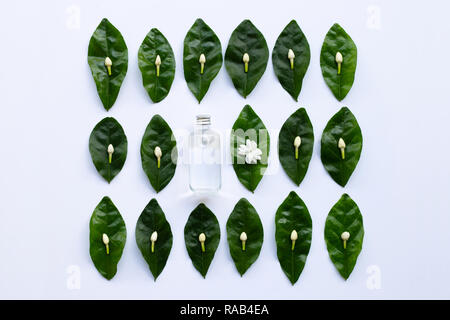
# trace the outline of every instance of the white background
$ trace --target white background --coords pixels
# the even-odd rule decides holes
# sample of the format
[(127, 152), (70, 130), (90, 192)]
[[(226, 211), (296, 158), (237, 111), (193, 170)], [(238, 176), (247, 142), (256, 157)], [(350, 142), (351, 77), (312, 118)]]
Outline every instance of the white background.
[[(168, 298), (213, 299), (402, 298), (450, 298), (450, 234), (449, 97), (450, 25), (448, 21), (449, 4), (445, 1), (280, 1), (229, 0), (225, 1), (103, 1), (4, 1), (0, 6), (0, 113), (1, 156), (0, 161), (0, 298), (125, 299), (164, 299)], [(161, 114), (180, 137), (191, 129), (195, 115), (203, 111), (212, 114), (213, 126), (227, 137), (228, 132), (246, 102), (251, 105), (271, 131), (272, 157), (269, 170), (253, 195), (239, 183), (226, 155), (221, 194), (201, 199), (189, 193), (187, 167), (180, 165), (171, 183), (157, 196), (141, 168), (139, 148), (146, 125), (155, 113)], [(297, 19), (311, 46), (311, 61), (297, 104), (280, 86), (274, 74), (271, 59), (261, 80), (246, 101), (236, 92), (223, 66), (200, 106), (188, 89), (183, 76), (182, 45), (186, 32), (199, 16), (217, 33), (225, 51), (231, 31), (245, 18), (250, 18), (264, 35), (271, 52), (278, 35), (291, 19)], [(276, 209), (291, 190), (297, 191), (309, 208), (313, 221), (313, 241), (305, 268), (297, 284), (292, 287), (278, 264), (274, 239), (274, 217)], [(107, 17), (122, 33), (129, 49), (129, 69), (118, 98), (110, 113), (103, 110), (87, 62), (87, 47), (91, 35), (103, 17)], [(362, 251), (352, 275), (344, 282), (329, 259), (323, 238), (324, 223), (329, 210), (344, 192), (348, 192), (361, 208), (366, 232)], [(344, 104), (351, 109), (362, 128), (364, 143), (361, 159), (347, 186), (343, 189), (329, 177), (320, 162), (320, 136), (327, 122)], [(124, 217), (129, 235), (115, 278), (109, 282), (100, 276), (89, 257), (89, 220), (93, 210), (104, 195), (110, 196)], [(358, 64), (353, 88), (341, 104), (335, 99), (323, 81), (319, 63), (320, 50), (325, 34), (334, 22), (340, 23), (358, 46)], [(142, 85), (137, 62), (137, 51), (146, 33), (155, 26), (169, 39), (175, 53), (177, 66), (175, 80), (167, 98), (158, 104), (152, 104)], [(276, 150), (278, 131), (285, 120), (300, 106), (306, 107), (314, 127), (315, 147), (307, 176), (297, 188), (280, 168)], [(240, 197), (247, 197), (261, 215), (265, 233), (263, 247), (259, 258), (241, 279), (231, 259), (226, 241), (225, 222)], [(135, 243), (135, 222), (143, 209), (152, 197), (157, 198), (171, 224), (174, 236), (173, 248), (163, 273), (155, 283)], [(223, 232), (220, 244), (205, 281), (193, 267), (184, 246), (183, 229), (190, 211), (202, 200), (217, 215)], [(121, 173), (108, 185), (95, 170), (88, 151), (89, 134), (96, 123), (106, 116), (113, 116), (121, 123), (128, 137), (128, 157)]]

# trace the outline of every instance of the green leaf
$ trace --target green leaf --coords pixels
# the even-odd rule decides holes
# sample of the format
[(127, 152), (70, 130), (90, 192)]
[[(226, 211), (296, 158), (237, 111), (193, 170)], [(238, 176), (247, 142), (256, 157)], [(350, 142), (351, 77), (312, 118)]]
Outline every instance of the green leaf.
[[(234, 85), (238, 92), (245, 98), (251, 93), (266, 70), (268, 60), (269, 52), (265, 38), (259, 30), (254, 26), (250, 20), (245, 20), (232, 32), (225, 55), (225, 65), (228, 73), (231, 78)], [(243, 57), (246, 52), (249, 56), (248, 72), (245, 72), (245, 65), (243, 61)]]
[[(101, 22), (93, 34), (90, 40), (88, 50), (88, 61), (97, 89), (100, 98), (105, 109), (108, 110), (112, 107), (116, 100), (122, 83), (127, 72), (128, 64), (128, 51), (124, 40), (120, 32), (105, 18)], [(111, 75), (108, 74), (108, 70), (105, 64), (105, 60), (108, 56), (112, 62), (111, 71)]]
[[(113, 117), (107, 117), (102, 120), (96, 125), (91, 133), (89, 140), (89, 149), (94, 165), (101, 176), (109, 182), (120, 172), (124, 165), (127, 155), (127, 138), (121, 125)], [(108, 147), (111, 143), (113, 150), (110, 163), (109, 158)]]
[[(169, 43), (162, 33), (154, 27), (146, 36), (139, 49), (138, 56), (138, 64), (142, 74), (142, 78), (144, 87), (148, 93), (152, 101), (156, 103), (162, 101), (168, 94), (174, 79), (175, 71), (175, 59), (173, 51)], [(159, 67), (159, 75), (157, 75), (157, 66), (154, 64), (159, 54), (161, 63)]]
[[(137, 221), (135, 235), (136, 233), (136, 242), (153, 275), (155, 280), (163, 270), (165, 266), (172, 247), (172, 242), (173, 238), (171, 228), (164, 213), (155, 198), (151, 200), (144, 209)], [(152, 251), (151, 237), (154, 231), (157, 233), (157, 238), (154, 243), (153, 252)]]
[[(304, 108), (300, 108), (289, 117), (283, 125), (279, 133), (278, 150), (280, 162), (283, 168), (286, 173), (296, 185), (300, 185), (307, 171), (312, 154), (314, 143), (314, 135), (312, 125), (305, 109)], [(295, 138), (300, 136), (300, 145), (298, 148), (297, 160), (294, 142)]]
[[(308, 210), (305, 204), (299, 196), (292, 190), (277, 210), (275, 218), (275, 225), (276, 227), (275, 236), (277, 247), (277, 257), (284, 272), (293, 285), (296, 283), (304, 267), (310, 249), (312, 236), (312, 221)], [(294, 229), (298, 236), (293, 250), (291, 236)]]
[[(184, 229), (184, 233), (186, 248), (194, 266), (201, 274), (205, 278), (210, 265), (213, 259), (220, 240), (220, 229), (218, 221), (216, 217), (211, 210), (209, 210), (202, 202), (193, 210), (189, 217)], [(204, 233), (206, 237), (204, 244), (205, 251), (203, 253), (199, 237), (201, 233)]]
[[(117, 271), (117, 265), (122, 255), (126, 240), (126, 235), (127, 235), (125, 223), (120, 213), (109, 197), (104, 197), (94, 210), (90, 220), (90, 256), (95, 266), (102, 276), (109, 280), (113, 278)], [(103, 234), (106, 234), (109, 239), (108, 248), (109, 246), (109, 255), (107, 252), (106, 246), (103, 241)]]
[[(233, 126), (231, 134), (231, 155), (233, 163), (233, 167), (240, 182), (249, 190), (253, 192), (261, 180), (268, 165), (268, 159), (270, 148), (270, 139), (269, 134), (264, 124), (258, 116), (249, 105), (246, 105), (241, 112)], [(239, 154), (238, 151), (240, 145), (245, 145), (247, 139), (249, 139), (256, 142), (258, 148), (262, 151), (261, 160), (258, 160), (256, 164), (250, 164), (246, 163), (245, 156)]]
[[(360, 158), (363, 143), (361, 130), (355, 117), (347, 107), (344, 107), (334, 115), (327, 124), (322, 134), (321, 147), (321, 159), (325, 168), (335, 182), (344, 187), (347, 183), (355, 168)], [(342, 159), (341, 149), (337, 146), (341, 137), (346, 145), (344, 159)]]
[[(355, 44), (351, 38), (340, 25), (336, 23), (331, 27), (326, 36), (321, 50), (320, 63), (324, 80), (335, 96), (339, 101), (343, 100), (350, 90), (353, 84), (357, 62), (357, 49)], [(337, 52), (341, 52), (343, 59), (341, 66), (340, 74), (338, 74), (338, 65), (336, 61), (336, 56)]]
[[(310, 49), (309, 44), (305, 36), (295, 20), (292, 20), (284, 29), (279, 36), (275, 44), (272, 54), (272, 60), (275, 73), (283, 88), (297, 101), (302, 87), (302, 82), (310, 62)], [(293, 60), (293, 68), (291, 68), (291, 62), (288, 57), (289, 49), (293, 51), (295, 57)]]
[[(178, 155), (177, 151), (175, 138), (170, 127), (160, 115), (155, 115), (149, 123), (142, 139), (141, 148), (141, 157), (143, 169), (149, 179), (151, 184), (155, 190), (157, 192), (161, 191), (171, 180), (175, 173)], [(162, 155), (159, 169), (157, 158), (155, 155), (155, 149), (157, 146), (161, 149)]]
[[(360, 252), (361, 253), (364, 234), (363, 221), (360, 211), (357, 205), (346, 193), (339, 200), (330, 211), (326, 220), (324, 234), (328, 252), (331, 259), (336, 268), (344, 279), (348, 278), (353, 270)], [(346, 248), (344, 248), (344, 244), (341, 236), (343, 232), (349, 232), (350, 236), (346, 243)]]
[[(254, 208), (246, 198), (242, 198), (235, 206), (227, 221), (227, 236), (230, 252), (237, 269), (241, 276), (245, 273), (250, 266), (255, 262), (259, 255), (262, 247), (264, 233), (262, 224), (258, 214)], [(240, 238), (243, 232), (245, 232), (247, 239), (245, 242), (245, 250), (243, 250), (243, 244)]]
[[(184, 40), (183, 62), (184, 66), (184, 74), (188, 87), (200, 103), (208, 90), (211, 83), (218, 73), (221, 68), (223, 59), (221, 43), (219, 39), (212, 29), (201, 19), (197, 19), (188, 32)], [(201, 73), (201, 65), (199, 61), (201, 54), (204, 54), (206, 61), (204, 65), (203, 73)]]

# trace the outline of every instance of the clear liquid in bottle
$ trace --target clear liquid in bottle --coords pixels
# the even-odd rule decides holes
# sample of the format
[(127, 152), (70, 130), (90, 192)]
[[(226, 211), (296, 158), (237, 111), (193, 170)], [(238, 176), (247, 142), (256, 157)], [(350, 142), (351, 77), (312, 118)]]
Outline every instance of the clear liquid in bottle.
[(196, 122), (194, 128), (189, 137), (189, 185), (191, 190), (195, 192), (206, 192), (206, 193), (219, 191), (221, 187), (221, 148), (220, 135), (215, 131), (210, 128), (211, 122), (209, 115), (198, 115), (196, 118)]

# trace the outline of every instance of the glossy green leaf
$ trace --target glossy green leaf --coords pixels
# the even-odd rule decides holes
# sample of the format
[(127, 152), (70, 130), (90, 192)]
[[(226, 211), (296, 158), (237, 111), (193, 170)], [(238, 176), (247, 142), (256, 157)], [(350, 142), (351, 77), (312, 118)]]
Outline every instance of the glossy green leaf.
[[(149, 123), (142, 139), (141, 148), (141, 157), (143, 169), (149, 179), (151, 184), (155, 190), (157, 192), (161, 191), (171, 180), (175, 173), (177, 162), (178, 153), (177, 152), (176, 141), (171, 129), (164, 119), (159, 115), (155, 115)], [(162, 155), (160, 161), (160, 166), (158, 169), (158, 161), (155, 155), (155, 149), (157, 146), (161, 149)]]
[[(171, 228), (164, 213), (155, 198), (151, 200), (144, 209), (137, 221), (135, 234), (136, 236), (136, 242), (153, 275), (155, 280), (163, 270), (165, 266), (172, 247), (172, 242), (173, 238)], [(157, 238), (153, 245), (153, 252), (152, 249), (151, 235), (156, 231)]]
[[(343, 100), (350, 90), (353, 84), (357, 62), (357, 49), (355, 44), (351, 38), (340, 25), (336, 23), (331, 27), (326, 36), (321, 50), (320, 63), (324, 80), (334, 95), (339, 101)], [(343, 59), (341, 66), (340, 74), (339, 72), (336, 57), (337, 52), (341, 52)]]
[[(302, 87), (302, 83), (310, 62), (310, 49), (309, 44), (305, 36), (295, 20), (292, 20), (284, 29), (279, 36), (275, 44), (272, 54), (272, 60), (275, 73), (283, 88), (297, 101)], [(291, 65), (291, 61), (288, 57), (289, 50), (292, 50), (295, 56), (292, 61), (292, 67)]]
[[(161, 32), (154, 27), (146, 36), (141, 45), (138, 52), (138, 64), (142, 75), (143, 85), (152, 101), (156, 103), (161, 101), (168, 95), (175, 76), (175, 58), (172, 48), (167, 40)], [(156, 65), (157, 56), (160, 56), (159, 74)]]
[[(299, 196), (293, 190), (278, 208), (275, 218), (275, 228), (276, 226), (275, 236), (277, 247), (277, 255), (282, 269), (293, 285), (296, 283), (305, 265), (308, 254), (310, 249), (312, 236), (312, 221), (308, 210), (305, 204)], [(297, 234), (297, 238), (293, 247), (293, 242), (291, 236), (294, 229)]]
[[(217, 75), (222, 65), (223, 60), (221, 43), (219, 39), (212, 29), (201, 19), (197, 19), (188, 32), (184, 40), (183, 62), (184, 64), (184, 74), (188, 87), (200, 103), (208, 90), (212, 81)], [(205, 57), (205, 62), (202, 70), (201, 64), (199, 61), (202, 53)]]
[[(127, 72), (128, 64), (128, 51), (124, 40), (120, 32), (105, 18), (101, 22), (93, 34), (90, 40), (88, 50), (88, 61), (97, 89), (100, 98), (105, 109), (109, 110), (115, 102), (119, 93), (121, 85)], [(111, 71), (111, 75), (109, 75), (107, 67), (105, 65), (105, 60), (108, 56), (112, 62)]]
[[(231, 134), (231, 154), (234, 170), (240, 182), (249, 190), (253, 192), (261, 180), (268, 165), (268, 159), (270, 148), (270, 139), (268, 131), (262, 121), (250, 106), (246, 104), (233, 126)], [(255, 164), (246, 163), (245, 157), (238, 152), (240, 146), (246, 144), (247, 139), (257, 142), (257, 147), (262, 151), (261, 159)]]
[[(338, 271), (345, 280), (349, 277), (355, 265), (362, 248), (364, 234), (363, 221), (360, 211), (356, 203), (345, 193), (330, 211), (326, 220), (324, 235), (327, 248), (330, 258)], [(350, 236), (346, 243), (344, 249), (344, 243), (341, 238), (342, 232), (348, 232)]]
[[(94, 210), (90, 220), (90, 256), (95, 266), (102, 276), (109, 280), (113, 278), (117, 271), (117, 265), (122, 255), (126, 240), (126, 235), (127, 235), (125, 223), (120, 213), (109, 197), (104, 197)], [(105, 244), (103, 241), (103, 236), (105, 233), (109, 240), (108, 247), (108, 252)]]
[[(262, 223), (257, 212), (247, 199), (241, 198), (235, 206), (228, 219), (226, 227), (227, 231), (227, 238), (231, 255), (237, 269), (241, 276), (245, 273), (248, 269), (257, 259), (260, 253), (263, 242), (263, 236), (264, 236)], [(244, 245), (241, 240), (241, 236), (244, 231), (247, 238)]]
[[(124, 165), (127, 155), (127, 138), (121, 125), (113, 117), (107, 117), (102, 120), (96, 125), (91, 133), (89, 140), (89, 149), (94, 165), (101, 176), (109, 182), (119, 173)], [(113, 148), (113, 152), (111, 156), (111, 162), (107, 147), (111, 144)]]
[[(216, 217), (211, 210), (201, 203), (193, 210), (189, 217), (184, 229), (184, 233), (186, 248), (194, 266), (201, 274), (205, 278), (210, 265), (214, 257), (215, 253), (220, 241), (220, 229), (218, 221)], [(206, 237), (204, 244), (204, 250), (203, 252), (199, 237), (203, 232)]]
[[(327, 124), (322, 134), (321, 147), (321, 159), (325, 168), (335, 182), (344, 187), (347, 183), (355, 168), (360, 158), (363, 143), (361, 130), (355, 117), (347, 107), (344, 107), (333, 116)], [(342, 159), (341, 149), (337, 146), (341, 137), (346, 144), (344, 158)]]
[[(279, 133), (278, 148), (279, 159), (283, 168), (286, 173), (296, 185), (300, 185), (307, 171), (312, 154), (314, 143), (314, 135), (312, 125), (305, 109), (304, 108), (300, 108), (289, 117), (283, 125)], [(300, 145), (297, 150), (294, 144), (295, 137), (300, 137)]]
[[(228, 73), (232, 80), (233, 84), (239, 93), (245, 98), (251, 93), (266, 70), (268, 60), (269, 52), (265, 38), (259, 30), (254, 26), (250, 20), (245, 20), (232, 32), (225, 55), (225, 65)], [(243, 61), (243, 57), (246, 52), (249, 56), (248, 71), (245, 73), (245, 65)]]

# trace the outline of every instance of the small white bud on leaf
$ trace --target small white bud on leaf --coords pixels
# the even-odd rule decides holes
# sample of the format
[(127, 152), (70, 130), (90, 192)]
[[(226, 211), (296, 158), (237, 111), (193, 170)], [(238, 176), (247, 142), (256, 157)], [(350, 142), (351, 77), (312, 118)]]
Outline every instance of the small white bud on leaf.
[(343, 139), (341, 138), (339, 138), (338, 143), (338, 147), (341, 151), (341, 158), (344, 159), (345, 159), (345, 151), (346, 145)]
[(108, 57), (106, 57), (104, 63), (107, 68), (108, 72), (108, 75), (111, 76), (111, 72), (112, 62), (110, 58)]
[(293, 230), (291, 233), (290, 238), (292, 242), (291, 250), (293, 251), (295, 247), (295, 243), (298, 238), (298, 235), (296, 230)]
[(199, 62), (201, 66), (201, 74), (203, 74), (204, 70), (204, 66), (206, 62), (206, 58), (204, 54), (202, 53), (199, 58)]
[(248, 71), (248, 64), (250, 60), (250, 58), (248, 54), (249, 53), (244, 53), (243, 58), (244, 65), (244, 69), (247, 74)]
[(155, 60), (156, 72), (156, 76), (159, 77), (160, 73), (160, 71), (161, 59), (159, 55), (158, 54)]
[(154, 154), (157, 159), (157, 168), (160, 168), (160, 160), (162, 156), (162, 152), (160, 147), (158, 146), (156, 146), (154, 150)]
[(112, 161), (112, 155), (114, 152), (114, 148), (112, 144), (109, 144), (107, 148), (107, 152), (109, 156), (109, 163), (113, 162)]
[(206, 235), (203, 233), (202, 232), (199, 236), (199, 241), (201, 244), (202, 253), (203, 252), (205, 252), (205, 246), (204, 244), (206, 240)]
[(338, 66), (338, 74), (342, 73), (341, 72), (341, 65), (343, 62), (343, 57), (341, 53), (339, 52), (337, 52), (335, 58), (335, 60)]
[(153, 254), (154, 250), (154, 245), (157, 240), (158, 235), (157, 232), (158, 231), (154, 231), (151, 235), (150, 239), (151, 243), (151, 251)]
[(295, 159), (298, 159), (298, 150), (301, 144), (301, 140), (300, 136), (296, 136), (298, 137), (295, 137), (294, 141), (295, 153)]
[(247, 236), (246, 232), (242, 232), (240, 235), (240, 239), (242, 243), (242, 251), (245, 251), (245, 245), (247, 240)]
[(103, 233), (102, 236), (102, 240), (106, 248), (106, 254), (109, 255), (109, 236), (108, 238), (107, 234)]
[(289, 49), (288, 54), (288, 58), (290, 61), (291, 70), (292, 69), (294, 69), (294, 61), (295, 55), (292, 49)]
[(346, 244), (350, 237), (350, 233), (348, 231), (344, 231), (341, 235), (341, 239), (343, 240), (343, 246), (345, 250), (346, 248)]

